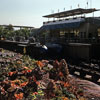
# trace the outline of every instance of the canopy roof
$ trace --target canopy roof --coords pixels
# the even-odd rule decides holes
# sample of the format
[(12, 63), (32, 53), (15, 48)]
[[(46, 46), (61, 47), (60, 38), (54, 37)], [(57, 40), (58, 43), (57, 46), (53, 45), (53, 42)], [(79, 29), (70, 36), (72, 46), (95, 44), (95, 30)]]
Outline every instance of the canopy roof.
[(90, 13), (97, 11), (100, 11), (94, 8), (90, 9), (76, 8), (78, 9), (68, 10), (70, 11), (65, 11), (57, 13), (46, 15), (42, 17), (51, 18), (59, 18), (71, 16), (83, 14)]
[(40, 32), (45, 30), (49, 30), (62, 29), (70, 29), (79, 27), (82, 22), (83, 22), (85, 21), (80, 21), (80, 22), (66, 23), (60, 24), (48, 25), (44, 25), (37, 31)]

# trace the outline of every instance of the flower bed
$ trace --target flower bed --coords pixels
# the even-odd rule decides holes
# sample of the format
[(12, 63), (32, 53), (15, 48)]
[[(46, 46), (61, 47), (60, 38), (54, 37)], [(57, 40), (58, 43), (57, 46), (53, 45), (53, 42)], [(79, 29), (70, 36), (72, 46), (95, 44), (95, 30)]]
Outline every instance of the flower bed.
[(52, 62), (52, 65), (48, 63), (50, 63), (50, 62), (46, 60), (38, 61), (30, 58), (29, 56), (23, 55), (18, 54), (0, 49), (1, 53), (0, 51), (0, 100), (87, 100), (84, 96), (84, 91), (76, 84), (77, 85), (72, 85), (70, 82), (68, 67), (66, 62), (63, 58), (59, 63), (57, 60)]

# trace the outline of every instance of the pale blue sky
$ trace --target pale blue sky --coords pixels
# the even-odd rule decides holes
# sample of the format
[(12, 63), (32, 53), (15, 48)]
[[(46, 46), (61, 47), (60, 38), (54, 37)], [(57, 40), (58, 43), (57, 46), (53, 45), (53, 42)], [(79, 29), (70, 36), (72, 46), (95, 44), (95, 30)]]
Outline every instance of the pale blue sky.
[[(47, 21), (47, 19), (42, 17), (43, 16), (49, 14), (54, 10), (54, 12), (58, 12), (58, 10), (59, 8), (59, 11), (63, 11), (64, 9), (69, 10), (72, 5), (72, 8), (77, 8), (78, 6), (78, 4), (83, 8), (87, 7), (86, 2), (87, 4), (87, 1), (88, 1), (88, 9), (89, 8), (91, 4), (90, 1), (92, 1), (92, 7), (95, 8), (100, 9), (100, 0), (7, 0), (0, 0), (0, 24), (6, 24), (19, 25), (23, 25), (32, 26), (37, 28), (42, 26), (43, 21)], [(98, 12), (96, 12), (95, 15), (100, 16), (100, 11)]]

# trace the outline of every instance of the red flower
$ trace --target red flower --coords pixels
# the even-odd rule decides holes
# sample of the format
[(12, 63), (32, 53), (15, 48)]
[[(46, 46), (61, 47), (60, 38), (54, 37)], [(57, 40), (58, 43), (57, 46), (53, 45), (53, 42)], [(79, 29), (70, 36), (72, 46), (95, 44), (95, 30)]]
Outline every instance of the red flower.
[(25, 74), (26, 74), (26, 70), (23, 70), (22, 73)]
[(9, 72), (8, 75), (11, 76), (15, 73), (13, 72)]
[(20, 86), (23, 87), (27, 85), (29, 83), (27, 82), (23, 82), (25, 83), (21, 83)]
[(14, 95), (16, 99), (16, 100), (20, 100), (23, 99), (23, 93), (18, 93), (20, 94), (14, 94)]
[(61, 72), (59, 72), (59, 76), (62, 77), (63, 75), (63, 73)]
[(40, 82), (36, 81), (36, 84), (39, 85), (40, 85)]
[(15, 71), (13, 72), (9, 72), (8, 75), (11, 76), (17, 72)]
[(37, 65), (42, 68), (43, 66), (44, 68), (44, 65), (41, 61), (37, 61)]
[(32, 72), (32, 70), (27, 70), (27, 74), (28, 73)]
[(28, 69), (28, 67), (24, 66), (24, 69)]
[(33, 95), (35, 94), (36, 96), (38, 93), (39, 92), (34, 92)]
[(36, 82), (37, 81), (35, 76), (34, 75), (33, 81)]
[(65, 84), (64, 82), (64, 87), (69, 87), (70, 85), (70, 84), (66, 82)]

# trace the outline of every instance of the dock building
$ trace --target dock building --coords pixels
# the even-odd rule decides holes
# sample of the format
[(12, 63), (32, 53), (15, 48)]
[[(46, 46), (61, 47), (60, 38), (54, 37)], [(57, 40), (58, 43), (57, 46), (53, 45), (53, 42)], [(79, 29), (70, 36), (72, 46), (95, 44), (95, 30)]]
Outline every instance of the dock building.
[[(95, 12), (100, 10), (98, 9), (92, 8), (88, 9), (78, 8), (76, 9), (74, 9), (66, 11), (55, 13), (43, 16), (44, 17), (49, 19), (52, 18), (53, 20), (51, 21), (43, 22), (43, 26), (39, 29), (39, 37), (41, 42), (48, 43), (56, 43), (65, 45), (65, 48), (63, 52), (64, 54), (65, 55), (70, 57), (86, 59), (95, 58), (99, 58), (100, 54), (99, 52), (100, 48), (100, 17), (94, 17), (94, 11)], [(93, 14), (93, 16), (91, 17), (87, 17), (87, 13), (88, 15), (89, 13)]]
[(43, 16), (43, 17), (48, 18), (48, 19), (53, 18), (53, 21), (51, 21), (43, 22), (43, 26), (41, 27), (39, 31), (40, 33), (40, 37), (45, 37), (46, 41), (51, 40), (51, 41), (66, 42), (93, 42), (91, 41), (95, 39), (97, 40), (99, 38), (100, 34), (100, 17), (93, 17), (95, 16), (90, 17), (86, 17), (86, 14), (93, 13), (96, 11), (100, 11), (94, 8), (92, 9), (88, 9), (78, 8), (76, 9), (75, 9), (67, 11), (51, 14)]

